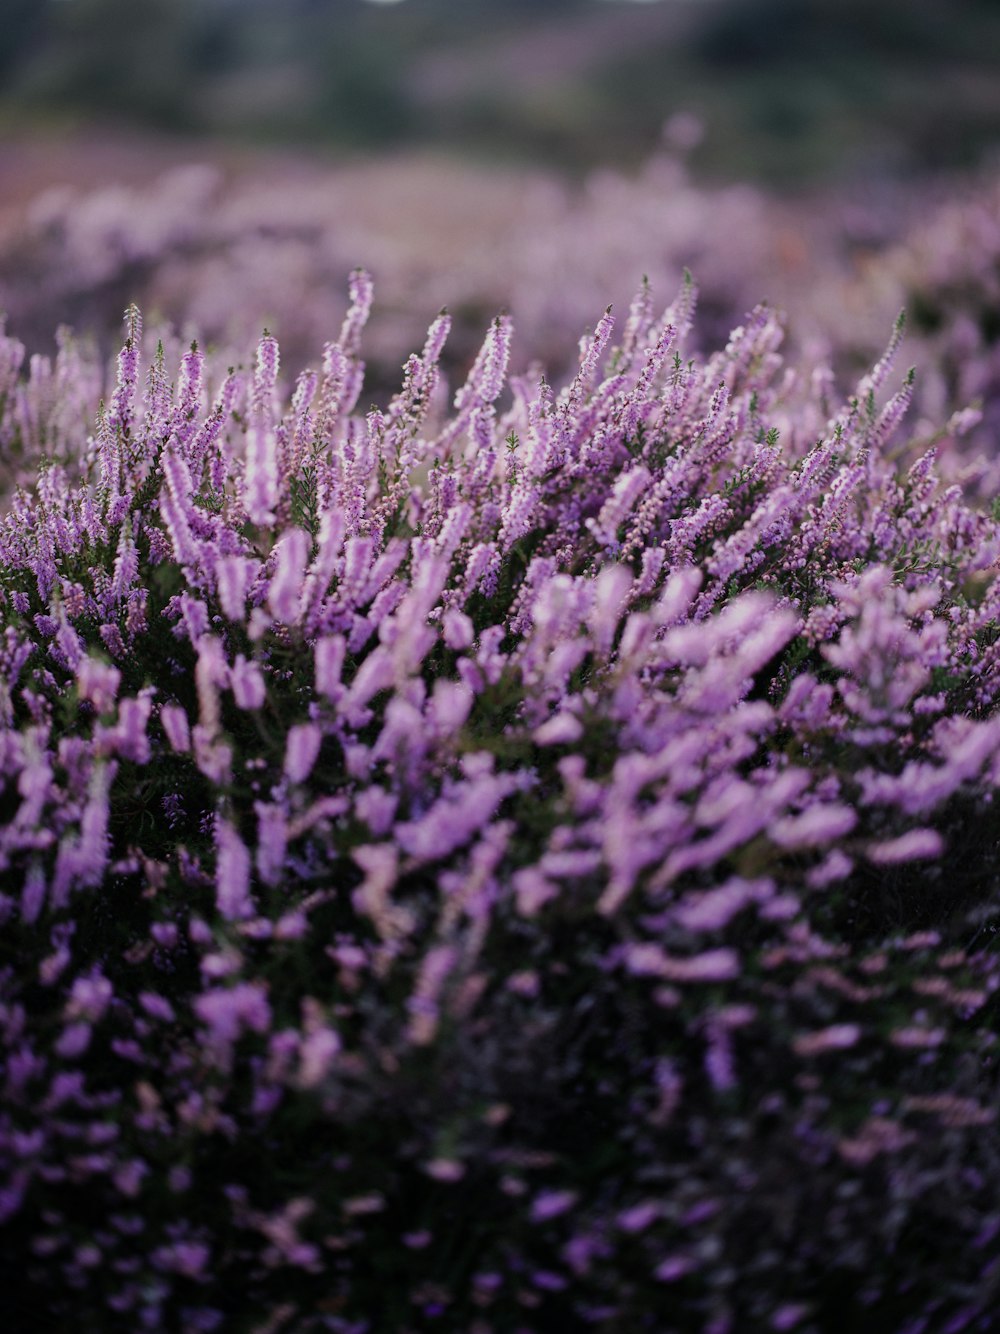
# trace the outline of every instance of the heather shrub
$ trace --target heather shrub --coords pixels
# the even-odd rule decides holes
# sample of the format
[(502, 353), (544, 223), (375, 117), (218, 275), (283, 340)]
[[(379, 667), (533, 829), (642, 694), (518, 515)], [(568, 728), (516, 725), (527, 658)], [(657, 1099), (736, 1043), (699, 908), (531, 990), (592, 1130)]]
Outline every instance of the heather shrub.
[(1000, 1293), (996, 950), (998, 521), (940, 478), (936, 449), (914, 452), (901, 427), (915, 385), (893, 369), (902, 333), (844, 402), (822, 368), (784, 361), (777, 317), (759, 306), (714, 355), (690, 356), (693, 284), (661, 314), (644, 287), (617, 329), (609, 311), (583, 343), (578, 371), (558, 390), (533, 374), (506, 380), (512, 325), (500, 316), (453, 398), (439, 373), (449, 316), (439, 315), (385, 408), (360, 411), (370, 280), (357, 272), (341, 334), (291, 386), (281, 381), (277, 341), (265, 334), (251, 370), (168, 348), (143, 356), (140, 314), (132, 309), (114, 384), (90, 434), (78, 426), (95, 389), (69, 340), (56, 369), (19, 373), (18, 343), (5, 336), (1, 438), (62, 449), (12, 501), (2, 525), (2, 868), (0, 1195), (6, 1306), (23, 1328), (396, 1331), (989, 1329)]

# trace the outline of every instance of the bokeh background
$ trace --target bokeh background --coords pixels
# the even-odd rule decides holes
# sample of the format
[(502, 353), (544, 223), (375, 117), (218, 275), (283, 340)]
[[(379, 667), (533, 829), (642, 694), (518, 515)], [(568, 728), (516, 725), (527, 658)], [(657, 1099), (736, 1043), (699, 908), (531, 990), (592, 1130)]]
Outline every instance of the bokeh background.
[(58, 324), (86, 331), (103, 357), (113, 350), (125, 302), (137, 298), (150, 318), (241, 351), (267, 325), (279, 335), (288, 367), (315, 358), (342, 314), (346, 273), (360, 263), (374, 272), (378, 296), (368, 352), (372, 395), (397, 381), (400, 362), (442, 304), (456, 317), (450, 355), (459, 373), (497, 309), (513, 311), (521, 365), (538, 356), (556, 373), (607, 302), (626, 303), (645, 272), (666, 302), (686, 265), (702, 286), (700, 331), (711, 341), (761, 297), (781, 304), (799, 341), (826, 339), (860, 362), (882, 341), (900, 301), (920, 307), (905, 267), (931, 215), (996, 176), (1000, 138), (1000, 2), (984, 0), (142, 0), (0, 0), (0, 308), (31, 351), (51, 351)]
[(698, 116), (707, 128), (692, 163), (712, 177), (757, 179), (784, 188), (838, 176), (895, 173), (971, 164), (994, 146), (1000, 113), (1000, 6), (992, 0), (519, 0), (142, 0), (5, 0), (0, 49), (5, 130), (45, 124), (56, 130), (103, 122), (183, 135), (209, 135), (247, 143), (308, 144), (355, 153), (417, 145), (580, 171), (607, 161), (638, 164), (656, 146), (662, 122), (681, 109)]

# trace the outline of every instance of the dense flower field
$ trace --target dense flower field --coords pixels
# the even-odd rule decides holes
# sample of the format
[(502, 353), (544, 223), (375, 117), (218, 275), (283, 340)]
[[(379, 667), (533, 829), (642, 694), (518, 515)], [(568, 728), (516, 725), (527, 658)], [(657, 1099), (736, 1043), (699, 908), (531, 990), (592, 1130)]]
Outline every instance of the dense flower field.
[(896, 362), (903, 330), (850, 394), (822, 363), (783, 357), (780, 319), (757, 306), (717, 352), (692, 353), (693, 283), (661, 313), (648, 286), (582, 341), (578, 369), (558, 390), (536, 372), (508, 378), (512, 322), (496, 318), (464, 383), (452, 394), (440, 370), (450, 317), (438, 315), (391, 402), (364, 413), (361, 337), (373, 291), (359, 270), (341, 331), (316, 368), (283, 382), (276, 339), (265, 334), (249, 369), (173, 344), (149, 346), (134, 307), (105, 405), (100, 375), (66, 334), (52, 363), (0, 339), (0, 443), (38, 466), (0, 524), (3, 636), (0, 664), (0, 1079), (0, 1199), (5, 1309), (15, 1329), (386, 1331), (893, 1331), (993, 1330), (1000, 1297), (997, 819), (993, 796), (1000, 782), (1000, 524), (961, 440), (983, 416), (949, 403), (935, 430), (910, 439), (903, 420), (918, 385)]

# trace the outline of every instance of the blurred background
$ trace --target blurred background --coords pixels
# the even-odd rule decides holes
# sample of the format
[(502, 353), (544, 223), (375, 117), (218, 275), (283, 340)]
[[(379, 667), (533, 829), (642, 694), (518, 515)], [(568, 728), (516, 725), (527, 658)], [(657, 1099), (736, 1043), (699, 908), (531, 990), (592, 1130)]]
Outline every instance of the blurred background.
[(5, 134), (36, 125), (62, 130), (109, 123), (186, 136), (209, 135), (247, 143), (315, 145), (354, 153), (416, 144), (579, 171), (607, 161), (639, 163), (656, 146), (663, 122), (680, 110), (698, 118), (706, 132), (692, 154), (692, 166), (713, 178), (755, 179), (784, 189), (845, 174), (903, 173), (972, 163), (995, 146), (1000, 115), (1000, 6), (996, 0), (509, 0), (43, 0), (4, 0), (0, 8), (0, 100)]
[[(996, 171), (1000, 141), (1000, 0), (141, 0), (0, 0), (0, 309), (30, 349), (50, 349), (58, 323), (89, 331), (105, 354), (117, 338), (124, 302), (138, 298), (150, 315), (239, 349), (267, 322), (293, 363), (315, 356), (339, 320), (347, 271), (359, 262), (374, 270), (378, 302), (369, 351), (374, 378), (396, 382), (400, 361), (442, 303), (456, 314), (451, 355), (460, 368), (498, 307), (509, 306), (520, 329), (520, 355), (558, 364), (609, 301), (626, 302), (645, 272), (665, 302), (686, 264), (702, 284), (702, 330), (714, 339), (757, 298), (777, 300), (797, 316), (804, 338), (836, 307), (879, 342), (900, 296), (900, 280), (872, 278), (871, 256), (890, 250), (933, 208)], [(857, 277), (866, 295), (843, 287)]]

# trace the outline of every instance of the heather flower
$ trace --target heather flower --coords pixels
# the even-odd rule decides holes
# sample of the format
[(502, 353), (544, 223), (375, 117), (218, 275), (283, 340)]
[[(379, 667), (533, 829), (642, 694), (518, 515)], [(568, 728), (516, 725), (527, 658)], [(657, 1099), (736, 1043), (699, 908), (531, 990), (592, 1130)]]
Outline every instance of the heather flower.
[(925, 1049), (940, 1046), (946, 1035), (944, 1030), (939, 1028), (927, 1028), (917, 1025), (911, 1025), (893, 1029), (889, 1035), (889, 1040), (894, 1046)]
[(859, 1041), (861, 1034), (859, 1026), (855, 1024), (836, 1024), (796, 1038), (793, 1044), (794, 1051), (801, 1056), (811, 1056), (852, 1047)]
[(857, 815), (852, 809), (841, 804), (831, 803), (826, 805), (816, 804), (799, 815), (785, 817), (772, 827), (771, 836), (784, 849), (793, 849), (831, 844), (844, 837), (853, 830), (857, 822)]
[(397, 825), (396, 836), (401, 848), (410, 855), (426, 861), (442, 859), (467, 842), (487, 824), (504, 798), (520, 785), (514, 778), (486, 774), (476, 779), (470, 779), (464, 789), (451, 798), (443, 798), (418, 820)]
[(573, 1208), (578, 1198), (577, 1193), (571, 1190), (552, 1190), (542, 1192), (535, 1197), (531, 1206), (531, 1218), (533, 1222), (540, 1223), (562, 1215)]
[(793, 1329), (809, 1316), (812, 1309), (810, 1305), (803, 1303), (785, 1303), (778, 1308), (771, 1317), (770, 1323), (772, 1328), (781, 1331)]
[(661, 1213), (661, 1208), (656, 1202), (646, 1201), (633, 1206), (617, 1215), (615, 1224), (630, 1234), (642, 1231), (654, 1223)]
[(110, 712), (116, 698), (122, 675), (118, 669), (95, 658), (88, 657), (81, 660), (77, 668), (77, 683), (81, 699), (90, 700), (98, 713), (103, 714)]
[(271, 610), (276, 620), (290, 624), (296, 623), (300, 616), (303, 578), (309, 556), (310, 541), (308, 535), (300, 529), (293, 528), (286, 531), (275, 551), (275, 569), (268, 587), (268, 599)]
[(39, 862), (33, 862), (26, 873), (21, 896), (20, 910), (22, 919), (29, 926), (38, 919), (44, 906), (47, 889), (46, 877), (44, 870)]
[(215, 565), (219, 600), (224, 614), (230, 621), (239, 622), (244, 621), (246, 610), (246, 601), (249, 589), (257, 569), (257, 564), (249, 558), (239, 555), (228, 555), (220, 558)]
[(995, 1112), (982, 1106), (973, 1099), (948, 1093), (926, 1095), (916, 1095), (906, 1098), (903, 1110), (926, 1113), (937, 1117), (941, 1124), (947, 1126), (982, 1126), (995, 1124)]
[(139, 765), (147, 763), (150, 757), (150, 747), (147, 728), (152, 709), (152, 694), (143, 692), (139, 697), (123, 699), (120, 703), (117, 723), (115, 729), (115, 738), (118, 755)]
[(160, 711), (159, 718), (168, 742), (175, 752), (182, 753), (190, 750), (190, 730), (187, 715), (181, 706), (174, 704), (164, 704)]
[(407, 930), (412, 923), (409, 915), (392, 904), (389, 893), (395, 886), (398, 876), (398, 853), (395, 847), (387, 844), (371, 844), (355, 848), (352, 856), (364, 873), (364, 879), (352, 896), (357, 909), (370, 917), (382, 939), (390, 939)]
[(322, 741), (321, 729), (314, 723), (294, 724), (287, 734), (284, 765), (285, 776), (291, 783), (303, 783), (308, 777), (317, 759)]
[(442, 680), (436, 682), (426, 711), (428, 721), (443, 738), (457, 733), (467, 720), (474, 706), (474, 693), (464, 681), (452, 682)]
[(545, 746), (568, 744), (578, 741), (583, 734), (583, 727), (578, 718), (571, 714), (563, 712), (555, 715), (533, 731), (533, 739), (536, 745)]
[(241, 709), (255, 710), (263, 707), (266, 696), (266, 685), (259, 665), (253, 660), (247, 660), (243, 654), (238, 654), (228, 674), (235, 701)]
[(474, 638), (474, 627), (470, 618), (463, 613), (454, 609), (449, 609), (443, 619), (443, 632), (445, 641), (449, 648), (456, 650), (466, 649), (471, 646)]
[(167, 999), (154, 993), (145, 992), (139, 996), (139, 1002), (143, 1010), (152, 1017), (168, 1023), (175, 1020), (175, 1011)]
[(428, 1176), (439, 1182), (452, 1183), (459, 1181), (465, 1174), (465, 1165), (456, 1160), (445, 1158), (435, 1158), (424, 1164), (424, 1170)]
[(256, 864), (259, 875), (266, 885), (278, 885), (284, 869), (288, 838), (288, 823), (286, 813), (280, 804), (256, 802), (254, 807), (257, 817), (257, 841)]
[(923, 859), (934, 859), (940, 856), (944, 846), (942, 836), (934, 829), (913, 829), (897, 838), (880, 842), (871, 846), (867, 854), (870, 860), (880, 865), (897, 863)]
[(273, 508), (277, 502), (279, 484), (276, 435), (273, 421), (274, 401), (278, 371), (279, 353), (276, 340), (266, 333), (258, 347), (253, 390), (253, 419), (247, 446), (246, 475), (246, 501), (248, 514), (254, 523), (265, 524), (273, 520)]
[(271, 1011), (263, 989), (254, 983), (239, 983), (232, 987), (208, 989), (195, 999), (193, 1008), (197, 1016), (206, 1027), (212, 1042), (224, 1046), (232, 1043), (245, 1031), (261, 1034), (267, 1032), (271, 1022)]
[[(303, 1041), (300, 1048), (300, 1065), (297, 1078), (304, 1088), (316, 1088), (326, 1078), (335, 1057), (341, 1048), (341, 1041), (337, 1033), (327, 1026), (315, 1028)], [(356, 1207), (351, 1212), (356, 1213), (377, 1211), (368, 1209), (362, 1210)]]
[(881, 1154), (897, 1152), (908, 1147), (916, 1141), (917, 1136), (890, 1118), (873, 1116), (867, 1119), (853, 1136), (840, 1141), (837, 1146), (838, 1152), (849, 1163), (860, 1166), (865, 1166)]
[(217, 854), (216, 893), (217, 906), (224, 919), (233, 920), (252, 916), (253, 906), (249, 891), (250, 857), (249, 851), (229, 821), (221, 817), (215, 817), (215, 841)]
[(751, 904), (772, 895), (774, 887), (770, 882), (748, 882), (737, 879), (716, 889), (693, 895), (679, 906), (676, 915), (679, 922), (689, 931), (717, 932), (723, 929), (738, 914)]
[(66, 1009), (67, 1019), (84, 1018), (94, 1023), (101, 1018), (113, 997), (113, 989), (111, 983), (97, 970), (89, 975), (78, 977), (72, 985)]
[(659, 1263), (653, 1272), (654, 1278), (661, 1282), (673, 1283), (681, 1279), (696, 1267), (696, 1261), (690, 1257), (682, 1254), (670, 1255)]

